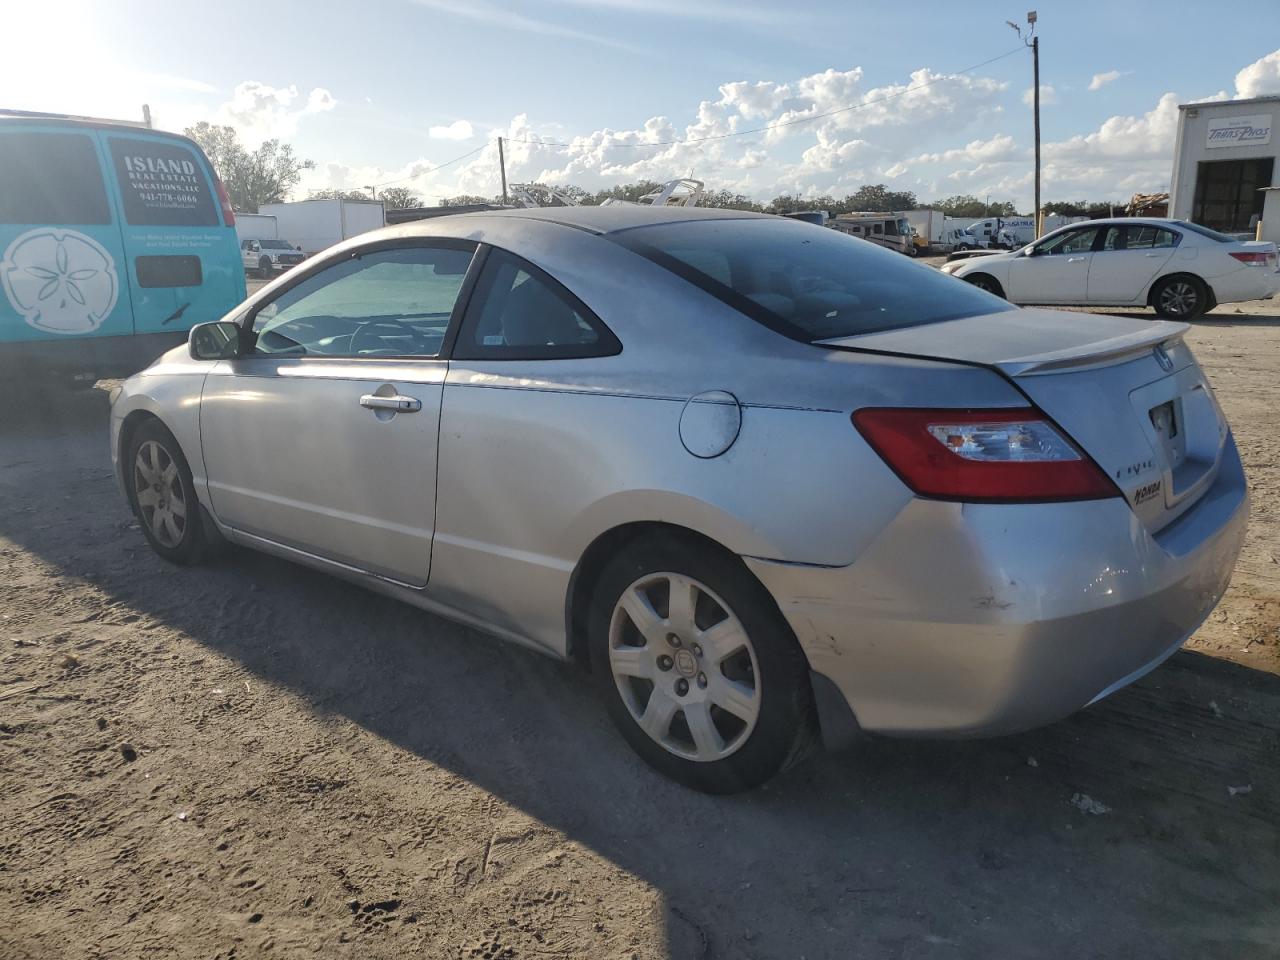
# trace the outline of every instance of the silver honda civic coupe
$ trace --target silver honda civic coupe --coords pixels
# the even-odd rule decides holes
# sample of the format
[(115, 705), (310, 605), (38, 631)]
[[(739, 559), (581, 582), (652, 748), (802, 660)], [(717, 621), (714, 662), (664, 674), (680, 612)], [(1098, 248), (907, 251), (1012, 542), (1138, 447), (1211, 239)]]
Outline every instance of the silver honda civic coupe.
[(863, 732), (954, 737), (1002, 734), (1056, 721), (1151, 671), (1193, 632), (1223, 595), (1242, 543), (1248, 510), (1245, 476), (1228, 424), (1177, 323), (1025, 309), (858, 239), (795, 220), (725, 211), (620, 206), (521, 210), (447, 217), (380, 230), (341, 244), (264, 288), (223, 320), (194, 327), (189, 342), (127, 381), (113, 396), (110, 453), (145, 536), (164, 559), (191, 564), (227, 540), (339, 575), (538, 650), (587, 662), (614, 722), (645, 761), (697, 789), (726, 793), (760, 784), (819, 743), (841, 745)]

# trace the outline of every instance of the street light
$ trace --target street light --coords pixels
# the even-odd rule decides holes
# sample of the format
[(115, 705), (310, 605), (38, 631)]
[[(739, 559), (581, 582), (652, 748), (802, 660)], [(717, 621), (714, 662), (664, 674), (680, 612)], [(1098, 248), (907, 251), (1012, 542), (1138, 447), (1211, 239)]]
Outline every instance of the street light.
[(1039, 43), (1035, 31), (1037, 20), (1037, 14), (1034, 10), (1028, 12), (1026, 19), (1028, 30), (1025, 38), (1019, 25), (1011, 21), (1005, 21), (1032, 50), (1033, 56), (1033, 98), (1035, 163), (1034, 184), (1035, 201), (1034, 224), (1034, 232), (1037, 239), (1041, 236), (1041, 161), (1040, 138), (1040, 93), (1039, 70)]

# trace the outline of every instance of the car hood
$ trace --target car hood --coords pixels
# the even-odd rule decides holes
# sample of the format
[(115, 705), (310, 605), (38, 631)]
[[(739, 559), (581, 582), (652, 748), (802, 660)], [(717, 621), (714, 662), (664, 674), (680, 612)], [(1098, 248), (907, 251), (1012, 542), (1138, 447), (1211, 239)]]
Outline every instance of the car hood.
[(1053, 310), (1016, 308), (947, 321), (819, 341), (822, 346), (963, 362), (998, 368), (1010, 376), (1119, 360), (1124, 357), (1182, 337), (1189, 328), (1185, 323)]

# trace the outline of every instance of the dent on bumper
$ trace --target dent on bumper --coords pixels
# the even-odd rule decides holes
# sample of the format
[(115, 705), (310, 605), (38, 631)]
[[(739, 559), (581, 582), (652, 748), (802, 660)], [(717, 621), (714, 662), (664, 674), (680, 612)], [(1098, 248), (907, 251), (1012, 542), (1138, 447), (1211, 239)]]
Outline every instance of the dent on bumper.
[(1192, 510), (1156, 535), (1151, 535), (1122, 500), (1036, 505), (966, 505), (917, 500), (907, 505), (854, 565), (833, 569), (750, 559), (746, 562), (774, 596), (805, 650), (812, 669), (834, 681), (864, 729), (881, 733), (950, 736), (998, 735), (1058, 720), (1134, 681), (1168, 657), (1194, 632), (1224, 594), (1243, 540), (1249, 508), (1245, 479), (1234, 443), (1229, 440), (1215, 484)]

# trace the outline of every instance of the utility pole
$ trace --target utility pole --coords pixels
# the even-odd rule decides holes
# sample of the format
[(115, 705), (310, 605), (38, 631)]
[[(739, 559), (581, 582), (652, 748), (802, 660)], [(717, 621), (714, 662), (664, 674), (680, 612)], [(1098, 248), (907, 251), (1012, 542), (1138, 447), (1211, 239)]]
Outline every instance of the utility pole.
[(372, 199), (376, 201), (376, 185), (366, 185), (366, 189), (370, 189)]
[(502, 197), (504, 204), (508, 203), (508, 190), (505, 166), (505, 161), (503, 139), (500, 135), (498, 141), (499, 162), (501, 175)]
[(1033, 106), (1034, 128), (1034, 198), (1035, 202), (1034, 219), (1034, 233), (1037, 240), (1041, 235), (1042, 220), (1041, 205), (1041, 172), (1039, 50), (1039, 42), (1035, 32), (1038, 17), (1035, 10), (1027, 12), (1026, 21), (1029, 28), (1025, 37), (1020, 26), (1012, 21), (1005, 21), (1032, 51), (1033, 57)]
[[(1034, 177), (1035, 211), (1034, 232), (1037, 240), (1042, 234), (1041, 185), (1041, 153), (1039, 55), (1039, 37), (1033, 35), (1032, 42), (1033, 62), (1034, 106), (1035, 173)], [(1028, 13), (1028, 21), (1034, 30), (1036, 19), (1035, 10)]]

